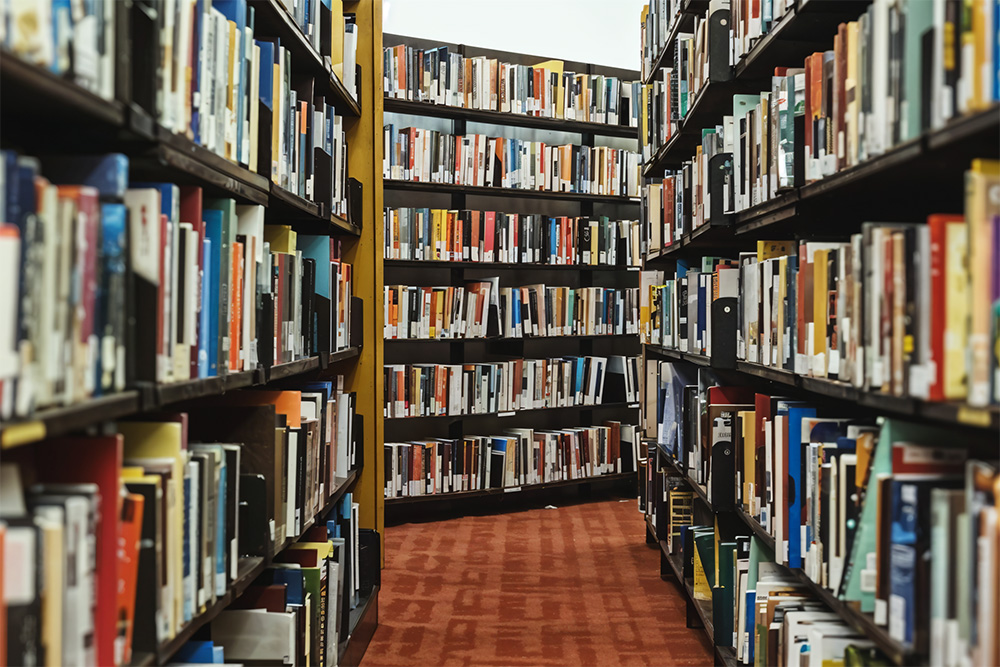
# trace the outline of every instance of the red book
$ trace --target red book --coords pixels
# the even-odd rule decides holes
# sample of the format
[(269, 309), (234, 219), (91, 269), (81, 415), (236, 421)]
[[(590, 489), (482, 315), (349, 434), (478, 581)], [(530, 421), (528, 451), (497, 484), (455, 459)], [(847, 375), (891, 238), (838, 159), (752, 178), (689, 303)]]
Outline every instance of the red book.
[(804, 75), (805, 82), (804, 101), (804, 139), (806, 167), (806, 174), (811, 173), (808, 168), (808, 161), (814, 153), (813, 148), (813, 114), (812, 97), (811, 93), (812, 87), (813, 60), (816, 53), (806, 57), (804, 65), (805, 72)]
[(491, 211), (486, 211), (484, 215), (485, 220), (484, 229), (484, 254), (483, 261), (487, 261), (491, 262), (495, 261), (494, 253), (495, 237), (495, 212)]
[(99, 521), (95, 537), (96, 545), (95, 655), (97, 665), (116, 665), (114, 645), (119, 625), (119, 560), (118, 556), (121, 508), (121, 486), (120, 479), (123, 457), (123, 438), (119, 435), (112, 436), (65, 438), (44, 441), (25, 451), (25, 455), (34, 457), (34, 468), (38, 475), (38, 481), (45, 483), (96, 483), (100, 494)]
[(931, 367), (934, 371), (929, 387), (929, 401), (944, 401), (945, 328), (947, 312), (946, 307), (946, 259), (947, 255), (946, 248), (947, 228), (948, 224), (964, 224), (964, 217), (959, 215), (934, 214), (929, 216), (927, 221), (930, 235), (930, 279), (931, 283), (930, 304), (930, 347)]
[(754, 445), (756, 451), (755, 464), (756, 475), (755, 473), (756, 485), (753, 493), (757, 498), (757, 507), (763, 507), (767, 499), (765, 482), (766, 476), (766, 467), (765, 428), (764, 423), (771, 420), (771, 397), (766, 394), (757, 393), (754, 397), (755, 413), (755, 429), (756, 433)]
[(662, 219), (666, 221), (666, 226), (664, 230), (664, 247), (672, 245), (675, 232), (676, 221), (675, 220), (675, 181), (673, 177), (663, 179), (662, 194)]
[[(197, 243), (195, 253), (198, 266), (198, 275), (200, 276), (203, 269), (203, 254), (202, 250), (204, 238), (203, 201), (203, 192), (200, 187), (190, 186), (180, 186), (180, 222), (186, 222), (191, 224), (193, 229), (197, 234)], [(191, 348), (191, 378), (198, 378), (198, 342), (197, 338)], [(197, 336), (200, 337), (202, 332), (198, 331)], [(200, 294), (200, 282), (197, 290)]]

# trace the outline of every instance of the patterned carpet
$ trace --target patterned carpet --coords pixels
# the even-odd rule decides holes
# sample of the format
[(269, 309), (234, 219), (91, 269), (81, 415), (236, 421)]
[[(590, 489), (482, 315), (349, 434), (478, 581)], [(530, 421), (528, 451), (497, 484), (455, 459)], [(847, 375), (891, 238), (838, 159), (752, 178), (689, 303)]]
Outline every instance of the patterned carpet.
[(684, 602), (673, 583), (659, 579), (659, 552), (645, 544), (643, 518), (632, 501), (607, 500), (567, 506), (554, 510), (537, 509), (490, 516), (473, 516), (429, 523), (408, 524), (386, 528), (386, 567), (382, 574), (378, 628), (362, 662), (362, 667), (441, 666), (468, 665), (515, 666), (710, 665), (713, 656), (701, 630), (685, 629)]

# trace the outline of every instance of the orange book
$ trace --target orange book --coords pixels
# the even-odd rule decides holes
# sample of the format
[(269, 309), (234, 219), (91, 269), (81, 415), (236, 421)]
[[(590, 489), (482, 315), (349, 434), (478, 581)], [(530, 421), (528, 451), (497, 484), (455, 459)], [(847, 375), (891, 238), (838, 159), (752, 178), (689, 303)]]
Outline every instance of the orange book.
[(260, 406), (273, 405), (277, 414), (285, 415), (288, 428), (301, 428), (301, 391), (280, 390), (264, 391), (266, 390), (227, 393), (224, 397), (219, 397), (219, 402), (227, 405)]
[(231, 301), (230, 332), (229, 369), (235, 371), (241, 370), (241, 357), (242, 310), (243, 280), (243, 243), (234, 242), (232, 249), (232, 264), (230, 285), (232, 290)]
[(128, 664), (131, 660), (131, 652), (135, 613), (137, 581), (138, 574), (139, 554), (144, 508), (144, 497), (139, 494), (125, 493), (122, 498), (120, 533), (120, 541), (118, 547), (118, 606), (119, 638), (123, 639), (122, 664)]

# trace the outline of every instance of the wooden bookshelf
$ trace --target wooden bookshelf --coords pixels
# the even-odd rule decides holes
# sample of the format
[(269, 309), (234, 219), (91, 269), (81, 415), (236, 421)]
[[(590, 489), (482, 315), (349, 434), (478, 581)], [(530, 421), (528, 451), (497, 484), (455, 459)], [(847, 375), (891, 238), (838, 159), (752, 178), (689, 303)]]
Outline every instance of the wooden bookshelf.
[[(255, 14), (254, 38), (278, 38), (291, 54), (290, 77), (315, 82), (315, 97), (323, 97), (343, 119), (348, 139), (348, 173), (363, 184), (361, 209), (348, 216), (334, 213), (328, 202), (313, 201), (274, 184), (261, 166), (259, 174), (165, 128), (153, 111), (144, 107), (131, 79), (149, 67), (158, 68), (160, 54), (147, 58), (141, 38), (133, 35), (135, 21), (150, 18), (144, 5), (115, 2), (114, 99), (105, 99), (60, 76), (0, 49), (0, 77), (3, 144), (24, 155), (124, 153), (129, 159), (129, 180), (201, 186), (205, 197), (224, 198), (265, 207), (265, 224), (288, 225), (300, 232), (335, 237), (343, 241), (344, 259), (354, 266), (353, 337), (349, 348), (217, 376), (165, 384), (134, 382), (122, 391), (69, 404), (42, 408), (27, 416), (0, 422), (0, 450), (21, 449), (9, 456), (29, 453), (40, 441), (57, 436), (113, 432), (116, 421), (164, 411), (179, 412), (234, 392), (277, 386), (284, 381), (325, 379), (345, 375), (345, 392), (356, 392), (357, 465), (337, 476), (335, 487), (318, 512), (304, 520), (299, 537), (277, 539), (270, 556), (239, 558), (237, 576), (217, 599), (150, 652), (134, 652), (130, 665), (166, 665), (186, 642), (202, 635), (212, 621), (265, 573), (277, 553), (300, 539), (310, 527), (324, 522), (348, 493), (360, 504), (361, 528), (383, 533), (382, 511), (381, 416), (382, 185), (381, 164), (382, 95), (381, 0), (346, 0), (344, 10), (355, 14), (358, 34), (358, 96), (352, 95), (280, 0), (248, 0)], [(377, 559), (371, 568), (363, 560), (361, 600), (350, 613), (338, 649), (341, 665), (359, 665), (377, 624), (379, 586), (364, 583), (379, 580)]]
[[(387, 205), (394, 208), (425, 207), (434, 202), (433, 208), (497, 210), (551, 215), (592, 216), (596, 207), (613, 219), (635, 219), (639, 199), (629, 197), (390, 180), (384, 180)], [(398, 260), (385, 259), (386, 284), (457, 285), (484, 275), (499, 275), (501, 287), (539, 283), (584, 287), (599, 286), (624, 288), (638, 285), (638, 267), (610, 266)], [(385, 346), (386, 363), (471, 363), (475, 360), (559, 356), (571, 349), (584, 356), (599, 348), (601, 356), (616, 354), (637, 355), (639, 348), (637, 335), (558, 336), (517, 339), (386, 339)], [(419, 437), (457, 437), (465, 433), (496, 434), (509, 427), (562, 428), (595, 424), (608, 417), (636, 424), (638, 403), (583, 405), (495, 413), (384, 419), (385, 441), (400, 442)], [(456, 133), (462, 133), (467, 123), (487, 123), (500, 126), (494, 134), (511, 138), (528, 129), (580, 134), (580, 144), (594, 147), (597, 137), (634, 139), (637, 128), (470, 109), (388, 98), (384, 99), (384, 111), (411, 116), (413, 126), (420, 126), (420, 117), (453, 121)], [(470, 57), (479, 55), (519, 64), (536, 64), (546, 58), (385, 34), (385, 46), (405, 44), (421, 48), (448, 46), (450, 51)], [(386, 499), (386, 505), (427, 504), (462, 498), (502, 496), (512, 490), (495, 488), (479, 491)], [(624, 81), (638, 80), (638, 73), (567, 61), (564, 70), (620, 77)], [(555, 487), (636, 475), (630, 473), (524, 487), (539, 491)], [(505, 201), (485, 206), (470, 202), (471, 196)], [(528, 350), (544, 350), (551, 353), (528, 354)]]
[[(755, 249), (758, 239), (822, 240), (847, 239), (869, 220), (924, 222), (930, 212), (962, 213), (966, 194), (964, 174), (974, 158), (997, 159), (1000, 152), (1000, 105), (993, 103), (987, 108), (948, 120), (855, 165), (778, 192), (776, 196), (745, 210), (720, 212), (714, 207), (711, 221), (687, 232), (664, 247), (647, 249), (643, 268), (672, 271), (680, 260), (712, 256), (732, 257)], [(721, 385), (741, 385), (772, 396), (785, 396), (827, 409), (823, 414), (870, 419), (881, 416), (950, 429), (956, 436), (937, 444), (942, 447), (968, 448), (971, 458), (996, 459), (996, 434), (1000, 428), (1000, 406), (974, 407), (959, 401), (937, 402), (865, 389), (844, 381), (807, 376), (757, 363), (710, 357), (643, 343), (643, 360), (664, 360), (710, 369)], [(750, 47), (723, 75), (705, 82), (667, 142), (657, 147), (643, 167), (643, 177), (653, 180), (691, 160), (702, 141), (702, 130), (722, 124), (723, 117), (733, 115), (733, 95), (769, 91), (776, 67), (801, 67), (807, 55), (833, 49), (838, 27), (863, 15), (871, 3), (842, 0), (823, 2), (796, 0)], [(791, 575), (816, 599), (838, 615), (845, 625), (872, 642), (889, 662), (899, 665), (929, 665), (929, 651), (900, 643), (868, 613), (815, 582), (802, 569), (790, 569)], [(663, 446), (650, 444), (650, 468), (660, 462), (650, 489), (659, 488), (660, 469), (693, 491), (695, 524), (707, 524), (716, 519), (724, 535), (752, 535), (773, 554), (776, 540), (739, 506), (731, 509), (713, 507), (705, 488), (695, 482)], [(647, 82), (661, 77), (663, 68), (671, 66), (679, 32), (691, 31), (693, 19), (685, 14), (690, 3), (681, 2), (681, 11), (670, 26), (666, 45), (655, 58)], [(661, 573), (673, 572), (684, 589), (681, 564), (661, 541)], [(729, 664), (736, 658), (716, 651), (716, 664)], [(647, 521), (647, 542), (656, 541), (653, 526)], [(689, 596), (688, 617), (700, 616)], [(692, 13), (707, 17), (707, 6)], [(708, 623), (704, 623), (709, 638), (715, 640)], [(930, 629), (920, 626), (919, 631), (929, 635)], [(657, 522), (668, 518), (658, 513)]]

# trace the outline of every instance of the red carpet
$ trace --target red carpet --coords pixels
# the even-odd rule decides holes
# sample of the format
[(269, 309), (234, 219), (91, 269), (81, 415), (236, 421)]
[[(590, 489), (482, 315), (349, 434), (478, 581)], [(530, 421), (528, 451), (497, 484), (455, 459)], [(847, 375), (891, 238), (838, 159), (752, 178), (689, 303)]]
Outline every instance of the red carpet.
[(363, 660), (362, 667), (482, 665), (513, 666), (711, 665), (713, 659), (702, 631), (685, 628), (685, 604), (673, 583), (659, 579), (659, 552), (644, 544), (644, 522), (634, 499), (624, 502), (614, 500), (497, 515), (468, 517), (430, 523), (409, 524), (386, 528), (386, 561), (379, 601), (379, 626)]

